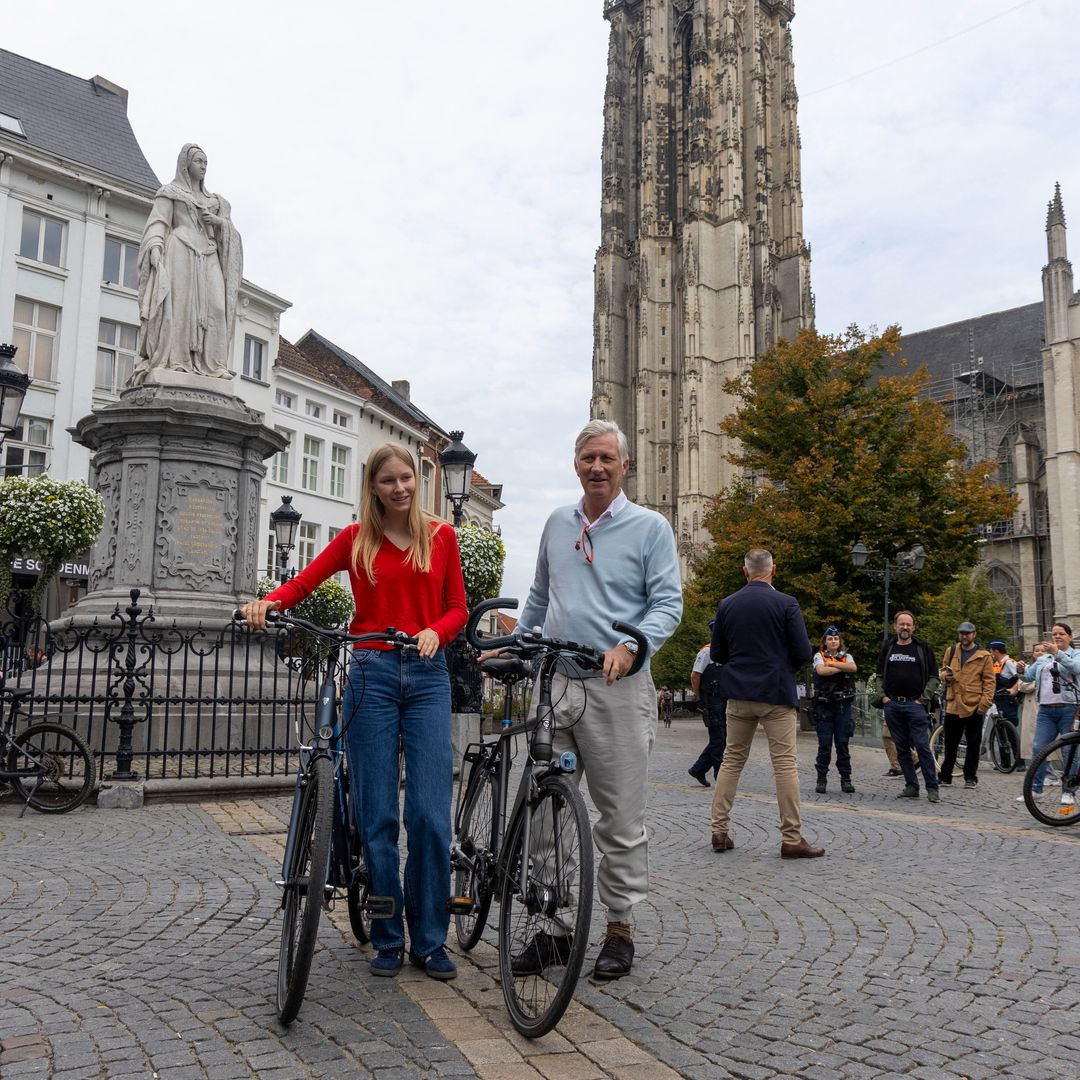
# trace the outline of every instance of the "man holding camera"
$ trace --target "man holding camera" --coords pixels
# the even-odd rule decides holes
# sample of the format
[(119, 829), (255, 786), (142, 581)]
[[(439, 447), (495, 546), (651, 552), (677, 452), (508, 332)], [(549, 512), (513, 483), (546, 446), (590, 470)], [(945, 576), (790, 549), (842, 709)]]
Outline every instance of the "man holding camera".
[(951, 785), (961, 734), (966, 738), (966, 752), (963, 767), (966, 788), (975, 788), (981, 747), (983, 719), (993, 700), (996, 687), (996, 679), (993, 656), (976, 642), (976, 627), (968, 620), (958, 626), (958, 641), (946, 650), (939, 676), (946, 687), (946, 708), (944, 722), (945, 750), (939, 776), (940, 784)]

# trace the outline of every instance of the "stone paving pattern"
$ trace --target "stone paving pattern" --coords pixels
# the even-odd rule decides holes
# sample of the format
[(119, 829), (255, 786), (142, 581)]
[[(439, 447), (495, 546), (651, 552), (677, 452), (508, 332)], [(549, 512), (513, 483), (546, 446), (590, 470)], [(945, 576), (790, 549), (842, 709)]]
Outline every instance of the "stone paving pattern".
[(636, 914), (637, 961), (631, 977), (605, 985), (584, 980), (559, 1029), (535, 1043), (519, 1038), (508, 1021), (497, 982), (493, 931), (469, 957), (457, 956), (460, 979), (443, 985), (408, 967), (397, 980), (371, 978), (367, 951), (352, 940), (343, 908), (323, 925), (304, 1008), (289, 1030), (276, 1024), (273, 1001), (279, 928), (275, 886), (289, 800), (281, 798), (150, 805), (135, 812), (84, 807), (70, 816), (19, 815), (10, 797), (0, 807), (0, 1077), (78, 1078), (405, 1077), (479, 1076), (487, 1080), (621, 1080), (917, 1077), (921, 1080), (1000, 1077), (1046, 1080), (1080, 1076), (1077, 904), (1080, 828), (1041, 827), (1015, 801), (1021, 777), (996, 775), (984, 764), (978, 789), (944, 788), (941, 804), (898, 800), (881, 750), (854, 748), (856, 795), (843, 796), (834, 775), (827, 796), (813, 795), (813, 736), (799, 738), (805, 833), (829, 849), (823, 860), (782, 861), (766, 744), (758, 739), (733, 812), (734, 851), (715, 856), (708, 843), (708, 792), (684, 773), (705, 738), (698, 720), (679, 721), (658, 733), (650, 797), (652, 895)]

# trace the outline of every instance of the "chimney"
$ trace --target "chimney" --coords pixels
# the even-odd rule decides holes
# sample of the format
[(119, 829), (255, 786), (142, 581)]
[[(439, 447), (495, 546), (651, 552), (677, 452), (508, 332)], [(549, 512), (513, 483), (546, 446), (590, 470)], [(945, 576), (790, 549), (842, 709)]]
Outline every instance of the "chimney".
[(392, 388), (397, 395), (406, 401), (410, 401), (410, 384), (408, 380), (394, 380), (392, 383)]
[(90, 80), (96, 89), (115, 95), (120, 99), (125, 113), (127, 111), (128, 99), (128, 91), (124, 88), (100, 75), (96, 75)]

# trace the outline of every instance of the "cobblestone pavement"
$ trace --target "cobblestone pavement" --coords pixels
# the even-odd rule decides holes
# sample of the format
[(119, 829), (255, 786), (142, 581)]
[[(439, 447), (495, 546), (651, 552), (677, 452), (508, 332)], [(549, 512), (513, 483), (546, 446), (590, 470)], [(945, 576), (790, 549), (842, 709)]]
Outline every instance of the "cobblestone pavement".
[(323, 929), (301, 1018), (287, 1031), (276, 1024), (272, 1002), (277, 950), (276, 872), (288, 799), (152, 805), (135, 812), (86, 808), (59, 819), (19, 811), (8, 798), (0, 806), (0, 1076), (18, 1077), (356, 1077), (479, 1076), (488, 1080), (617, 1078), (888, 1078), (1077, 1078), (1080, 939), (1076, 933), (1080, 830), (1039, 827), (1014, 799), (1021, 780), (982, 770), (978, 789), (944, 788), (941, 804), (897, 800), (898, 782), (882, 778), (884, 754), (868, 748), (854, 748), (856, 795), (842, 795), (834, 775), (827, 796), (813, 795), (813, 738), (799, 739), (805, 834), (829, 849), (823, 860), (782, 861), (766, 746), (757, 742), (733, 812), (734, 851), (713, 855), (708, 832), (709, 796), (684, 771), (705, 739), (699, 721), (679, 721), (658, 733), (650, 798), (652, 896), (637, 912), (637, 958), (632, 976), (610, 984), (583, 983), (559, 1031), (531, 1044), (512, 1033), (495, 979), (492, 932), (470, 957), (457, 957), (462, 976), (444, 985), (408, 969), (397, 980), (373, 979), (341, 916)]

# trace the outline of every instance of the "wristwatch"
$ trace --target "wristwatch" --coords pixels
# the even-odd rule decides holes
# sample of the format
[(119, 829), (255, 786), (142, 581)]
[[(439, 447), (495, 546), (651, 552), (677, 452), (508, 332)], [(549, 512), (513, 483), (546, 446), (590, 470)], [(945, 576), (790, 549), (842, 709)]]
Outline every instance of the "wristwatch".
[(619, 643), (624, 647), (633, 655), (637, 656), (638, 650), (638, 646), (637, 642), (630, 640)]

